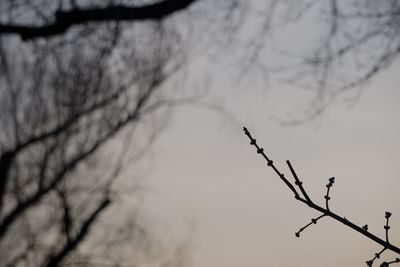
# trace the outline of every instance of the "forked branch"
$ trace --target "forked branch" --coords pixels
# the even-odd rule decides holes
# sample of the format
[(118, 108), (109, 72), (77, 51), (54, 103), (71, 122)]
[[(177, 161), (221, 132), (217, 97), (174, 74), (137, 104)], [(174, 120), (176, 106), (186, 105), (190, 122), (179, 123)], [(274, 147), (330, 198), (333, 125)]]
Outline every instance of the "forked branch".
[[(372, 266), (375, 260), (380, 258), (381, 254), (387, 250), (389, 250), (397, 254), (400, 254), (400, 248), (394, 245), (389, 242), (389, 219), (391, 215), (390, 211), (385, 213), (386, 223), (384, 227), (386, 235), (384, 240), (368, 231), (368, 226), (367, 224), (361, 227), (350, 221), (345, 217), (343, 217), (331, 211), (329, 204), (331, 187), (332, 187), (335, 181), (334, 177), (329, 178), (326, 193), (324, 197), (325, 199), (325, 207), (319, 205), (314, 203), (307, 193), (306, 189), (304, 187), (302, 182), (299, 178), (290, 162), (286, 161), (290, 171), (294, 179), (294, 183), (290, 182), (277, 168), (273, 163), (273, 161), (264, 153), (264, 149), (258, 145), (256, 139), (253, 137), (245, 126), (243, 130), (250, 140), (250, 144), (256, 148), (257, 153), (261, 155), (267, 162), (267, 165), (273, 169), (278, 176), (286, 185), (294, 195), (297, 200), (307, 205), (311, 208), (323, 214), (315, 218), (311, 219), (311, 222), (301, 228), (295, 233), (296, 237), (300, 237), (300, 233), (313, 224), (315, 224), (321, 219), (325, 217), (329, 217), (344, 224), (382, 246), (382, 250), (375, 254), (371, 260), (366, 261), (367, 266)], [(400, 263), (400, 258), (396, 258), (392, 261), (388, 262), (382, 262), (380, 266), (385, 267), (395, 263)]]

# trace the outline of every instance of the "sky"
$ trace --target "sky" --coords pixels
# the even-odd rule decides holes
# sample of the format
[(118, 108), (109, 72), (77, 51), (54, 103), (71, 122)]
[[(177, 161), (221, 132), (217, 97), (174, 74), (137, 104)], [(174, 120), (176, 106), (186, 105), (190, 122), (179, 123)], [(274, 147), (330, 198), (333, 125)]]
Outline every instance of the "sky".
[[(295, 115), (309, 106), (310, 94), (278, 82), (265, 83), (263, 77), (250, 75), (243, 80), (237, 79), (232, 60), (219, 65), (200, 57), (196, 62), (190, 62), (184, 73), (189, 79), (185, 85), (188, 89), (207, 87), (209, 95), (199, 100), (215, 103), (228, 112), (229, 116), (195, 104), (179, 106), (173, 109), (172, 115), (165, 128), (140, 163), (147, 166), (146, 179), (146, 191), (143, 209), (152, 222), (166, 233), (184, 238), (189, 236), (191, 243), (190, 251), (193, 267), (294, 267), (317, 266), (331, 267), (344, 266), (364, 266), (381, 247), (347, 227), (329, 218), (324, 218), (303, 232), (300, 238), (296, 238), (294, 233), (320, 214), (294, 199), (292, 194), (250, 144), (242, 129), (245, 125), (285, 177), (292, 178), (285, 162), (290, 160), (312, 199), (323, 206), (328, 179), (333, 176), (337, 178), (331, 192), (330, 208), (335, 212), (360, 226), (368, 224), (370, 232), (384, 238), (385, 211), (392, 211), (390, 235), (391, 243), (400, 245), (400, 163), (400, 119), (399, 62), (378, 75), (362, 89), (361, 97), (350, 107), (344, 100), (347, 96), (340, 96), (319, 118), (294, 126), (283, 125), (275, 119), (287, 119), (289, 114)], [(303, 49), (309, 40), (313, 40), (316, 29), (306, 21), (306, 25), (298, 25), (284, 36), (280, 43), (284, 49)], [(387, 251), (382, 259), (392, 260), (397, 256)], [(236, 51), (227, 49), (227, 55)]]
[[(191, 105), (177, 107), (167, 126), (144, 159), (151, 167), (146, 179), (147, 190), (144, 205), (148, 217), (171, 233), (182, 235), (189, 233), (192, 244), (190, 251), (194, 267), (231, 267), (248, 266), (257, 267), (348, 266), (362, 266), (381, 248), (356, 232), (331, 219), (324, 219), (303, 232), (300, 239), (293, 235), (298, 229), (320, 214), (295, 200), (289, 191), (251, 146), (241, 127), (245, 125), (281, 171), (291, 177), (284, 160), (290, 160), (312, 198), (323, 206), (327, 180), (334, 175), (336, 180), (331, 192), (331, 209), (359, 225), (368, 224), (370, 232), (384, 238), (385, 211), (392, 211), (390, 239), (394, 244), (400, 244), (400, 219), (399, 190), (400, 116), (399, 65), (395, 65), (379, 75), (363, 89), (361, 97), (350, 109), (340, 99), (334, 104), (318, 119), (295, 126), (287, 126), (277, 122), (274, 118), (284, 118), (287, 113), (306, 103), (301, 92), (278, 85), (263, 89), (232, 89), (224, 79), (214, 80), (209, 97), (219, 103), (235, 117), (237, 123), (233, 123), (224, 116), (211, 110)], [(388, 260), (397, 256), (388, 252)]]

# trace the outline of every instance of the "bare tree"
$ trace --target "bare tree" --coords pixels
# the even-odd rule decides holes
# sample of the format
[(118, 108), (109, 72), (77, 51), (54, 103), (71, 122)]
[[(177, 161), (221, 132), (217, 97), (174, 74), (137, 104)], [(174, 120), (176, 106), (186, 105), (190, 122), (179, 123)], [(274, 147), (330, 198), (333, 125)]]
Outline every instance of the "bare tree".
[[(252, 73), (260, 73), (265, 77), (272, 73), (279, 72), (278, 76), (295, 87), (316, 92), (309, 108), (304, 114), (306, 119), (320, 115), (339, 96), (345, 95), (347, 101), (354, 102), (360, 95), (360, 88), (382, 71), (390, 67), (400, 54), (399, 25), (400, 6), (397, 0), (372, 1), (352, 1), (330, 0), (322, 1), (310, 0), (290, 1), (286, 0), (254, 1), (246, 1), (234, 0), (202, 5), (208, 7), (205, 12), (190, 13), (200, 25), (201, 21), (198, 16), (207, 16), (212, 19), (223, 13), (230, 23), (220, 26), (225, 39), (234, 41), (223, 43), (223, 46), (232, 45), (235, 54), (240, 61), (239, 76), (245, 76), (251, 68)], [(131, 3), (116, 0), (104, 2), (82, 0), (38, 1), (27, 3), (20, 1), (2, 1), (3, 14), (0, 24), (0, 35), (18, 35), (25, 39), (48, 38), (65, 34), (85, 24), (115, 21), (121, 22), (128, 21), (132, 22), (154, 20), (162, 21), (183, 10), (190, 10), (194, 6), (201, 6), (206, 0), (165, 1), (155, 2), (139, 1)], [(298, 36), (299, 42), (309, 49), (299, 49), (299, 44), (291, 49), (284, 48), (279, 40), (280, 36), (290, 28), (295, 28), (296, 33), (304, 32)], [(280, 54), (280, 64), (272, 59)], [(219, 37), (214, 34), (212, 38), (218, 44)], [(230, 55), (221, 57), (232, 60), (232, 50)], [(223, 50), (218, 50), (218, 54), (224, 54)], [(25, 12), (28, 5), (30, 12)], [(303, 26), (298, 30), (298, 24)], [(229, 34), (236, 39), (230, 39)], [(212, 22), (221, 23), (221, 20)]]
[[(400, 4), (398, 0), (368, 1), (324, 0), (326, 1), (310, 0), (291, 1), (287, 0), (273, 0), (269, 1), (250, 1), (245, 12), (246, 18), (237, 31), (239, 42), (233, 42), (238, 70), (237, 76), (249, 76), (264, 79), (268, 82), (272, 80), (308, 92), (310, 99), (310, 104), (301, 113), (297, 112), (292, 118), (283, 121), (296, 123), (316, 117), (321, 114), (334, 102), (339, 99), (350, 106), (355, 103), (362, 93), (362, 89), (375, 77), (398, 62), (400, 51)], [(248, 87), (246, 80), (243, 84)]]
[[(310, 220), (312, 221), (298, 230), (294, 235), (299, 238), (301, 233), (310, 226), (316, 223), (323, 218), (329, 217), (347, 226), (370, 239), (372, 241), (382, 246), (382, 250), (375, 254), (374, 257), (366, 262), (367, 266), (373, 266), (374, 261), (380, 258), (383, 253), (388, 250), (396, 254), (400, 255), (400, 247), (391, 243), (389, 239), (389, 228), (390, 230), (389, 220), (391, 216), (391, 212), (385, 212), (385, 218), (386, 222), (384, 227), (385, 231), (385, 238), (382, 239), (368, 231), (368, 225), (359, 226), (352, 222), (348, 219), (332, 211), (329, 204), (331, 198), (330, 191), (335, 181), (334, 177), (329, 178), (329, 182), (326, 186), (327, 190), (325, 196), (325, 207), (317, 204), (311, 199), (289, 160), (286, 162), (294, 179), (294, 183), (289, 181), (287, 177), (275, 166), (273, 161), (266, 155), (263, 148), (258, 145), (256, 139), (252, 137), (252, 136), (248, 129), (245, 126), (243, 129), (244, 133), (250, 140), (250, 145), (255, 147), (258, 154), (260, 154), (266, 161), (268, 166), (272, 168), (279, 178), (290, 190), (294, 195), (295, 199), (305, 204), (312, 209), (318, 211), (321, 215)], [(382, 267), (386, 267), (392, 264), (400, 263), (400, 258), (398, 257), (393, 260), (388, 262), (382, 262), (380, 266)]]
[[(136, 1), (128, 3), (124, 1), (31, 1), (20, 0), (0, 2), (0, 109), (0, 124), (2, 128), (0, 135), (0, 266), (89, 266), (93, 265), (136, 266), (151, 262), (158, 266), (184, 266), (188, 264), (188, 244), (162, 244), (151, 232), (136, 210), (130, 206), (117, 213), (118, 203), (125, 196), (119, 191), (125, 191), (130, 183), (133, 191), (128, 190), (134, 200), (141, 194), (135, 190), (138, 183), (119, 179), (121, 171), (134, 159), (139, 158), (162, 127), (167, 114), (164, 108), (186, 99), (183, 93), (178, 99), (176, 87), (169, 90), (165, 84), (186, 61), (187, 51), (184, 38), (191, 37), (193, 23), (188, 19), (192, 14), (189, 9), (195, 1)], [(211, 14), (201, 8), (195, 22), (203, 28)], [(221, 10), (227, 5), (228, 16), (221, 16), (226, 21), (233, 4), (224, 1)], [(187, 12), (176, 19), (172, 18), (183, 10)], [(200, 24), (199, 15), (204, 17)]]
[[(58, 266), (65, 263), (88, 265), (94, 257), (84, 256), (86, 240), (90, 240), (90, 233), (116, 197), (116, 183), (129, 146), (124, 144), (120, 156), (106, 156), (115, 137), (125, 136), (129, 140), (138, 140), (134, 152), (140, 154), (156, 133), (142, 130), (148, 123), (161, 122), (163, 114), (157, 111), (174, 101), (162, 87), (167, 79), (185, 62), (184, 38), (191, 34), (193, 25), (211, 33), (212, 40), (218, 43), (220, 36), (208, 28), (212, 24), (217, 24), (224, 39), (235, 35), (241, 37), (241, 26), (247, 30), (243, 14), (250, 10), (250, 4), (238, 0), (213, 2), (191, 13), (192, 7), (201, 1), (192, 0), (178, 1), (126, 1), (64, 0), (10, 1), (0, 2), (0, 109), (0, 124), (2, 128), (0, 135), (0, 237), (1, 265), (8, 266)], [(261, 55), (272, 31), (307, 18), (309, 14), (319, 14), (327, 27), (325, 34), (311, 52), (301, 56), (292, 80), (295, 84), (316, 90), (317, 97), (310, 116), (318, 114), (339, 94), (362, 85), (394, 61), (399, 53), (399, 3), (393, 0), (368, 1), (360, 5), (338, 1), (275, 1), (267, 2), (266, 9), (260, 9), (258, 4), (251, 3), (262, 17), (261, 30), (243, 36), (250, 39), (250, 46), (241, 47), (246, 63), (241, 65), (269, 69)], [(132, 235), (145, 231), (134, 221), (126, 224), (125, 231), (136, 229)], [(109, 241), (97, 242), (107, 248), (115, 236), (110, 234)], [(348, 70), (356, 71), (359, 76), (343, 77)], [(194, 16), (194, 21), (182, 20), (182, 15)], [(176, 20), (171, 19), (172, 15), (181, 17)], [(177, 28), (188, 34), (184, 37)]]
[[(0, 38), (0, 60), (1, 64), (0, 87), (1, 126), (0, 143), (0, 245), (1, 257), (0, 266), (58, 266), (71, 262), (87, 266), (93, 259), (104, 258), (104, 252), (101, 257), (93, 255), (85, 247), (96, 222), (108, 220), (101, 217), (118, 197), (118, 192), (115, 186), (121, 168), (125, 167), (126, 154), (139, 155), (157, 132), (157, 128), (147, 131), (158, 121), (162, 124), (163, 116), (157, 111), (167, 103), (164, 92), (160, 91), (161, 84), (180, 66), (182, 58), (174, 53), (179, 47), (178, 40), (172, 31), (159, 22), (152, 22), (126, 30), (123, 25), (116, 23), (98, 26), (85, 25), (65, 36), (44, 42), (24, 43), (15, 38)], [(121, 216), (120, 221), (116, 220), (114, 227), (106, 230), (115, 233), (123, 231), (125, 237), (140, 236), (126, 240), (137, 252), (149, 253), (155, 249), (147, 229), (139, 224), (130, 212), (128, 217)], [(128, 141), (122, 151), (110, 155), (110, 141), (117, 136), (124, 136)], [(116, 234), (109, 233), (108, 237), (96, 244), (97, 250), (101, 247), (109, 248), (109, 243), (113, 241), (116, 247), (124, 242), (115, 242)], [(124, 38), (133, 31), (140, 32), (140, 39)], [(132, 138), (140, 140), (135, 147), (130, 147), (128, 142)], [(134, 266), (141, 264), (138, 260), (125, 265)], [(160, 265), (167, 264), (159, 257)], [(113, 260), (108, 264), (116, 264)]]
[[(338, 95), (350, 94), (355, 101), (358, 97), (361, 88), (379, 73), (388, 68), (399, 58), (400, 52), (400, 5), (399, 1), (362, 1), (364, 2), (330, 0), (319, 7), (326, 27), (319, 43), (304, 57), (303, 66), (296, 80), (296, 84), (302, 83), (305, 87), (311, 84), (306, 80), (312, 81), (318, 93), (315, 104), (314, 114), (319, 115)], [(313, 12), (312, 8), (318, 8), (319, 4), (314, 2), (315, 7), (311, 7), (307, 12)]]

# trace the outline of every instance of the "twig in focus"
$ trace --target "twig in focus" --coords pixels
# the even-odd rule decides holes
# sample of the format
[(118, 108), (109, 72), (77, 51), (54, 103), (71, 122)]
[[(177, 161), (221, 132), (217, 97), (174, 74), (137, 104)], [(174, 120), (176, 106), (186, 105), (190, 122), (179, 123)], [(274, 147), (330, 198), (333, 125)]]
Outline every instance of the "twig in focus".
[[(355, 224), (347, 219), (331, 211), (329, 206), (330, 194), (330, 190), (335, 181), (334, 177), (329, 178), (329, 183), (326, 185), (327, 189), (325, 197), (325, 208), (314, 203), (308, 195), (304, 187), (302, 182), (299, 178), (294, 169), (289, 161), (286, 161), (289, 168), (295, 180), (294, 185), (285, 177), (283, 173), (278, 170), (271, 159), (264, 153), (264, 149), (258, 145), (256, 139), (253, 137), (245, 126), (243, 130), (245, 134), (250, 140), (250, 144), (256, 148), (258, 154), (260, 154), (267, 161), (267, 165), (273, 169), (278, 176), (292, 192), (297, 200), (304, 203), (311, 208), (318, 211), (322, 214), (316, 218), (311, 219), (311, 222), (301, 228), (295, 233), (296, 237), (300, 237), (300, 233), (313, 224), (315, 224), (324, 217), (330, 217), (342, 223), (384, 247), (381, 251), (375, 254), (374, 258), (366, 262), (367, 266), (372, 266), (375, 260), (380, 258), (381, 255), (384, 251), (389, 250), (400, 255), (400, 248), (394, 245), (389, 242), (389, 219), (391, 215), (390, 211), (385, 213), (386, 223), (384, 227), (386, 236), (385, 240), (384, 240), (369, 232), (367, 224), (361, 227)], [(400, 258), (395, 258), (395, 260), (388, 262), (382, 262), (380, 266), (385, 267), (395, 263), (400, 263)], [(294, 187), (298, 187), (299, 191)]]

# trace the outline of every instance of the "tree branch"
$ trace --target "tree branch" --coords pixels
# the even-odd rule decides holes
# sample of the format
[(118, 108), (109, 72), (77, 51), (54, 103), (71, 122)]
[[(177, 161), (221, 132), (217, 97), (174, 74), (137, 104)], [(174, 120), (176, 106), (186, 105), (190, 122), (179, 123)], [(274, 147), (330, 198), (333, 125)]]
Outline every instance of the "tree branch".
[(55, 20), (50, 24), (39, 26), (20, 25), (8, 24), (0, 24), (0, 34), (19, 34), (23, 40), (42, 37), (46, 38), (64, 33), (73, 26), (83, 24), (90, 22), (124, 21), (161, 20), (171, 15), (188, 7), (198, 0), (165, 0), (151, 4), (137, 7), (130, 7), (122, 5), (112, 6), (101, 8), (75, 9), (64, 11), (57, 11), (55, 14)]
[[(378, 237), (368, 231), (368, 225), (361, 227), (353, 223), (347, 219), (331, 211), (328, 204), (329, 198), (330, 200), (329, 192), (334, 182), (334, 177), (330, 178), (327, 187), (327, 192), (325, 196), (325, 201), (326, 209), (314, 203), (308, 196), (302, 185), (302, 183), (294, 171), (289, 161), (287, 163), (295, 179), (295, 183), (301, 190), (303, 197), (299, 195), (293, 184), (287, 180), (279, 170), (273, 165), (271, 160), (264, 154), (264, 149), (259, 146), (246, 127), (244, 127), (243, 130), (250, 140), (250, 144), (257, 149), (257, 153), (261, 154), (268, 164), (272, 168), (295, 195), (295, 198), (299, 201), (309, 206), (309, 207), (322, 213), (318, 218), (312, 219), (310, 223), (303, 227), (297, 232), (295, 233), (296, 237), (300, 237), (300, 232), (301, 232), (312, 224), (316, 224), (319, 219), (328, 216), (344, 224), (382, 246), (384, 247), (380, 252), (375, 254), (375, 257), (371, 260), (366, 262), (368, 266), (372, 266), (374, 260), (380, 257), (383, 252), (387, 250), (390, 250), (400, 255), (400, 248), (394, 245), (389, 242), (388, 231), (390, 229), (389, 222), (390, 212), (385, 212), (386, 224), (384, 227), (386, 234), (385, 240)], [(383, 262), (380, 266), (387, 266), (390, 264), (400, 262), (397, 257), (393, 262)]]
[(2, 153), (0, 157), (0, 216), (1, 214), (3, 204), (3, 200), (6, 190), (8, 180), (8, 176), (10, 168), (11, 165), (14, 157), (14, 153), (7, 151), (3, 153)]
[(72, 221), (70, 207), (66, 194), (63, 190), (59, 189), (56, 189), (57, 195), (59, 196), (61, 204), (63, 210), (62, 223), (63, 227), (62, 227), (67, 241), (70, 242), (71, 240), (71, 235)]
[(100, 204), (88, 217), (83, 223), (81, 228), (77, 235), (73, 238), (69, 240), (65, 245), (60, 252), (50, 258), (45, 266), (48, 267), (57, 267), (66, 256), (75, 249), (76, 249), (79, 244), (83, 241), (89, 232), (90, 228), (97, 218), (106, 208), (111, 202), (107, 196)]
[(138, 120), (142, 114), (143, 109), (148, 100), (157, 90), (159, 85), (162, 81), (162, 78), (158, 78), (153, 81), (151, 85), (137, 101), (136, 105), (130, 113), (126, 117), (115, 123), (104, 136), (99, 137), (97, 141), (90, 147), (86, 150), (81, 152), (73, 158), (64, 166), (60, 172), (55, 175), (50, 184), (43, 188), (41, 188), (31, 196), (27, 198), (22, 202), (18, 204), (15, 208), (0, 221), (0, 238), (5, 234), (10, 226), (18, 217), (18, 216), (37, 203), (49, 192), (55, 188), (65, 177), (75, 169), (77, 165), (92, 155), (105, 143), (118, 133), (122, 129), (130, 123)]

